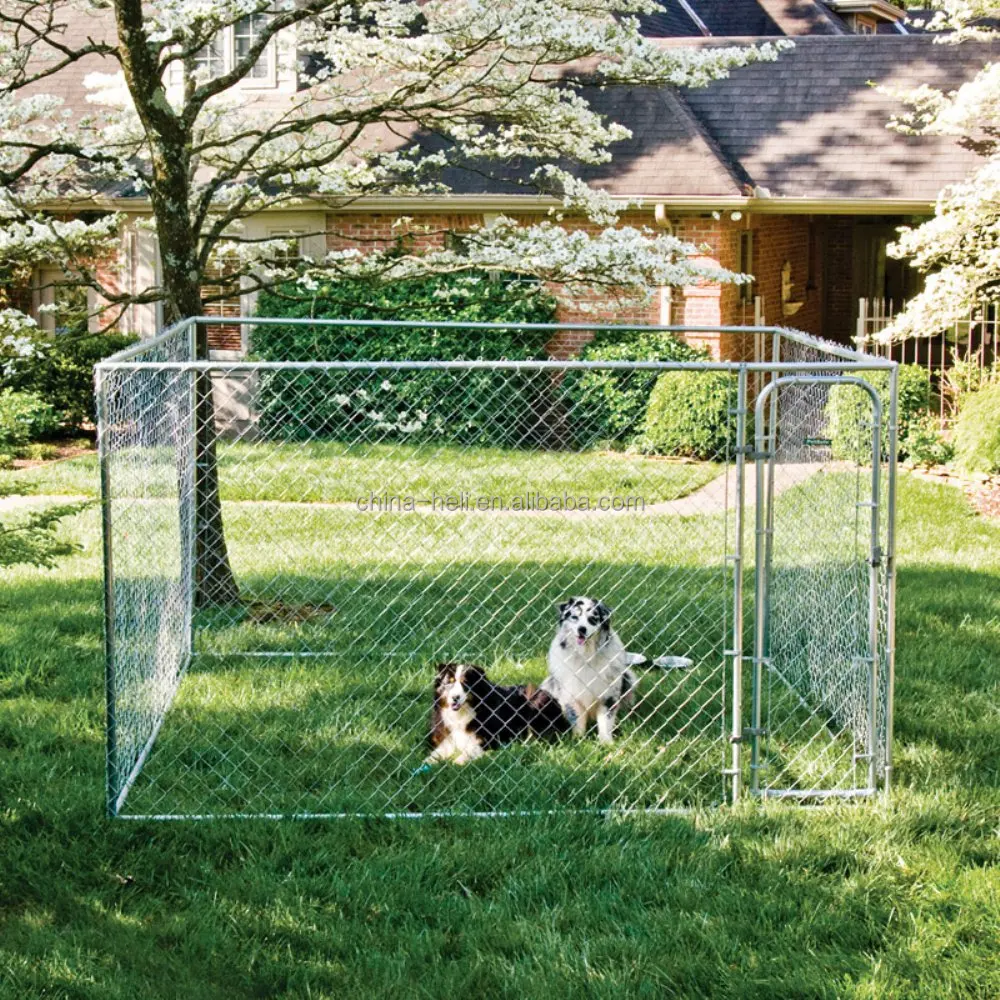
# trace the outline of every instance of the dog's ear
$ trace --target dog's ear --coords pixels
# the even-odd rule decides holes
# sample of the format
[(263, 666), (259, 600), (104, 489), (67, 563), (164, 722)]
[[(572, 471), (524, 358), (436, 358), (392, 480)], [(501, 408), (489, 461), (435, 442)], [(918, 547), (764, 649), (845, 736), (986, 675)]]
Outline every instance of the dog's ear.
[(476, 665), (468, 665), (463, 668), (462, 675), (462, 683), (464, 688), (469, 692), (481, 696), (484, 688), (488, 683), (487, 677), (485, 671), (480, 667)]
[(567, 613), (572, 604), (572, 600), (567, 600), (558, 604), (559, 620), (562, 621), (567, 617)]
[(603, 601), (598, 601), (595, 609), (598, 619), (602, 625), (606, 625), (610, 623), (612, 611)]

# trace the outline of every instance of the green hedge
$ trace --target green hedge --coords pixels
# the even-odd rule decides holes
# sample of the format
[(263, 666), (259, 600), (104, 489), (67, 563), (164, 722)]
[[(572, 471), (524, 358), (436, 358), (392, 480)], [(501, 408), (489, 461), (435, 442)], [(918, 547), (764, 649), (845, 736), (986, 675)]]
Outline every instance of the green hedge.
[[(871, 405), (870, 397), (858, 387), (846, 385), (832, 387), (826, 409), (829, 435), (832, 441), (832, 451), (835, 458), (853, 460), (870, 450), (870, 437)], [(917, 365), (901, 365), (899, 369), (898, 388), (898, 437), (900, 444), (900, 458), (906, 458), (902, 444), (930, 406), (931, 394), (930, 380), (926, 369)], [(864, 372), (861, 376), (875, 387), (882, 405), (882, 450), (884, 455), (888, 448), (889, 402), (889, 373), (885, 371)]]
[(954, 442), (957, 463), (966, 472), (1000, 473), (1000, 384), (995, 384), (968, 395), (963, 401), (955, 427)]
[(86, 422), (96, 423), (94, 408), (94, 366), (97, 362), (135, 342), (135, 336), (120, 334), (98, 334), (88, 335), (66, 334), (53, 337), (37, 336), (32, 338), (30, 355), (5, 359), (0, 382), (1, 387), (37, 394), (50, 404), (62, 425), (69, 430), (79, 429)]
[[(292, 326), (276, 323), (254, 329), (252, 355), (263, 360), (379, 361), (386, 360), (526, 360), (544, 358), (549, 332), (515, 329), (477, 332), (436, 327), (434, 321), (475, 322), (552, 323), (555, 317), (556, 301), (535, 284), (509, 280), (493, 280), (482, 274), (417, 279), (383, 287), (360, 281), (334, 282), (308, 294), (291, 285), (259, 295), (257, 315), (284, 318), (388, 319), (426, 321), (420, 328)], [(550, 434), (553, 401), (549, 376), (539, 372), (511, 373), (484, 369), (457, 373), (439, 372), (275, 372), (262, 375), (259, 393), (262, 432), (269, 436), (303, 438), (318, 436), (368, 440), (403, 438), (414, 440), (431, 438), (465, 443), (505, 445), (535, 443)]]
[[(566, 373), (562, 389), (570, 410), (569, 418), (577, 442), (584, 445), (599, 441), (614, 446), (627, 446), (633, 443), (642, 429), (648, 403), (657, 378), (656, 371), (594, 371), (572, 370)], [(707, 358), (708, 353), (687, 344), (672, 334), (660, 331), (621, 329), (601, 330), (581, 351), (580, 359), (588, 361), (692, 361)]]
[(688, 457), (701, 460), (719, 460), (736, 446), (736, 418), (730, 413), (736, 406), (737, 377), (731, 373), (715, 371), (679, 371), (663, 373), (657, 380), (649, 400), (640, 446), (645, 453)]

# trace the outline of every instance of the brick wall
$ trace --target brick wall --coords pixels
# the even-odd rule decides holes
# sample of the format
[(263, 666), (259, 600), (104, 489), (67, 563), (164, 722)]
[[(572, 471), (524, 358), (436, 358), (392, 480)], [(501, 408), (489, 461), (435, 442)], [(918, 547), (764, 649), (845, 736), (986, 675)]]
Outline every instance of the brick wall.
[[(769, 324), (790, 326), (818, 335), (822, 334), (822, 285), (819, 235), (815, 224), (808, 216), (755, 216), (751, 218), (748, 226), (754, 233), (754, 294), (765, 298), (765, 318)], [(782, 307), (782, 270), (786, 262), (791, 262), (792, 300), (804, 303), (795, 315), (785, 316)]]
[(855, 220), (851, 217), (834, 217), (824, 220), (821, 252), (824, 276), (823, 301), (823, 336), (846, 343), (856, 335), (856, 314), (857, 304), (854, 294), (853, 272), (854, 268), (854, 238)]
[[(786, 324), (819, 334), (823, 333), (822, 255), (828, 251), (823, 229), (804, 216), (772, 216), (750, 215), (735, 221), (730, 216), (705, 213), (675, 217), (675, 234), (700, 248), (698, 262), (734, 270), (738, 268), (740, 232), (748, 228), (754, 232), (754, 294), (766, 298), (766, 321), (772, 324)], [(471, 213), (418, 214), (400, 223), (398, 213), (358, 212), (328, 216), (328, 248), (388, 249), (400, 244), (416, 252), (443, 247), (448, 232), (460, 232), (483, 222), (483, 215)], [(695, 326), (750, 325), (754, 320), (753, 306), (742, 302), (738, 287), (705, 281), (672, 292), (670, 323)], [(660, 302), (656, 289), (645, 303), (607, 293), (570, 294), (554, 285), (550, 288), (561, 298), (556, 321), (564, 323), (661, 323)], [(709, 333), (689, 336), (690, 341), (708, 349), (714, 357), (737, 359), (749, 356), (753, 338)], [(593, 334), (585, 329), (560, 332), (549, 345), (553, 356), (561, 358), (576, 355)], [(781, 270), (787, 260), (792, 263), (793, 298), (805, 301), (800, 311), (791, 317), (784, 317), (781, 306)], [(211, 330), (212, 348), (240, 349), (238, 327), (218, 327)], [(652, 226), (652, 212), (648, 210), (627, 212), (622, 218), (623, 225)], [(238, 315), (238, 305), (227, 302), (212, 308), (224, 315)], [(848, 274), (850, 242), (834, 242), (834, 252), (847, 254)], [(524, 216), (525, 224), (539, 221), (545, 216)], [(595, 232), (597, 226), (581, 222), (578, 227)]]

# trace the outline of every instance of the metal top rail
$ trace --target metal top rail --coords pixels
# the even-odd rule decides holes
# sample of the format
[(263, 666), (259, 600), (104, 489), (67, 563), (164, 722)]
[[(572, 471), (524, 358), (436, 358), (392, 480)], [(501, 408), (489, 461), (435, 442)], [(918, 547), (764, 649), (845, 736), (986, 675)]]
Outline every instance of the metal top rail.
[[(813, 348), (862, 370), (890, 370), (897, 366), (895, 362), (823, 340), (795, 329), (773, 326), (681, 325), (586, 323), (491, 323), (426, 320), (422, 321), (200, 316), (183, 320), (167, 328), (155, 337), (142, 341), (103, 360), (96, 367), (100, 370), (154, 366), (162, 370), (259, 370), (271, 368), (300, 369), (447, 369), (492, 368), (543, 370), (566, 370), (576, 368), (638, 368), (653, 370), (769, 371), (775, 368), (775, 362), (708, 361), (698, 362), (509, 361), (427, 361), (423, 362), (353, 361), (349, 362), (221, 360), (170, 362), (143, 359), (143, 355), (198, 324), (237, 325), (321, 326), (346, 328), (453, 329), (479, 331), (519, 329), (557, 333), (564, 331), (612, 331), (647, 330), (654, 332), (689, 334), (778, 335), (786, 340)], [(845, 366), (829, 362), (779, 363), (783, 371), (817, 372)]]

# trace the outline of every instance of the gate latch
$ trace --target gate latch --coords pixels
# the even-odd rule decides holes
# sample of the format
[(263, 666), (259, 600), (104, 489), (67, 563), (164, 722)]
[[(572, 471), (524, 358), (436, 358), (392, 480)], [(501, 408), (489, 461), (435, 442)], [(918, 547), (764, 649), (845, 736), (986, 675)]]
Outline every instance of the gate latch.
[(756, 451), (753, 445), (749, 445), (735, 449), (737, 454), (741, 454), (752, 460), (766, 460), (772, 458), (773, 454), (767, 451)]

